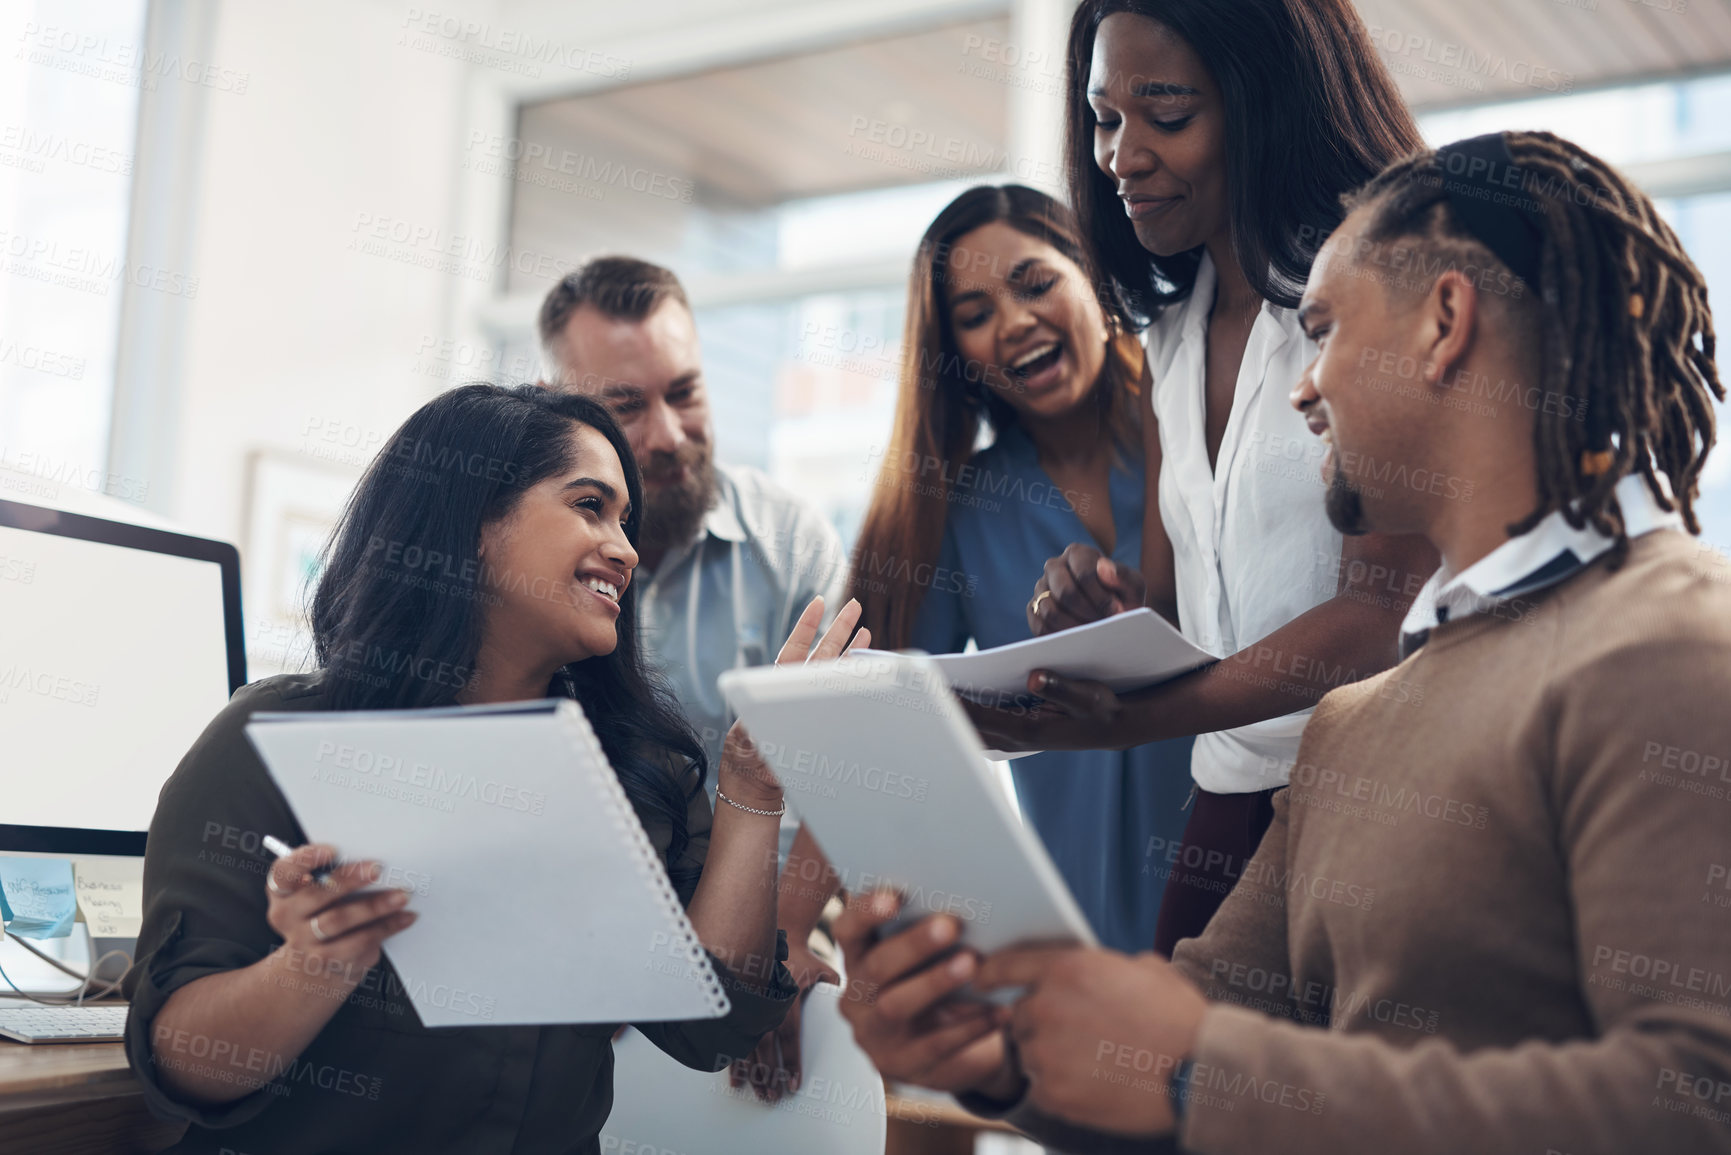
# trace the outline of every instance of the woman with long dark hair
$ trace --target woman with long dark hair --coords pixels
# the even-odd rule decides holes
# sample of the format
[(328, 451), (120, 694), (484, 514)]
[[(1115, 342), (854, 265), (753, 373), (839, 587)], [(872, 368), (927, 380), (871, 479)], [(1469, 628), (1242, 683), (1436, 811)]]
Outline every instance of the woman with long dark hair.
[[(468, 385), (443, 394), (409, 417), (365, 473), (334, 535), (312, 605), (317, 672), (264, 679), (241, 690), (195, 744), (164, 789), (149, 834), (139, 963), (129, 974), (128, 1055), (154, 1109), (192, 1123), (177, 1152), (591, 1150), (611, 1102), (611, 1026), (421, 1028), (380, 945), (414, 921), (405, 892), (363, 893), (375, 864), (350, 860), (320, 886), (311, 872), (336, 860), (335, 847), (307, 844), (273, 863), (257, 848), (263, 834), (304, 842), (294, 816), (242, 734), (252, 712), (393, 709), (564, 697), (580, 702), (728, 989), (733, 1010), (722, 1020), (643, 1024), (643, 1032), (685, 1064), (714, 1071), (780, 1021), (794, 993), (775, 925), (775, 869), (780, 787), (735, 733), (716, 772), (725, 804), (710, 814), (703, 750), (673, 701), (644, 668), (632, 583), (643, 491), (625, 436), (599, 403), (540, 389)], [(815, 640), (821, 604), (812, 604), (782, 656), (803, 661)], [(833, 657), (858, 615), (845, 609), (815, 652)], [(571, 879), (576, 904), (607, 881)], [(475, 934), (492, 933), (485, 911), (475, 911)]]
[[(880, 645), (955, 653), (972, 640), (982, 649), (1027, 638), (1026, 587), (1046, 558), (1083, 536), (1132, 569), (1140, 562), (1145, 487), (1138, 397), (1144, 390), (1143, 353), (1120, 310), (1094, 293), (1083, 270), (1082, 242), (1070, 212), (1048, 195), (1022, 185), (969, 188), (940, 212), (921, 239), (911, 275), (902, 371), (895, 423), (855, 551), (850, 589)], [(1018, 801), (1102, 941), (1123, 951), (1145, 949), (1153, 940), (1163, 879), (1152, 856), (1178, 841), (1188, 780), (1188, 738), (1129, 749), (1049, 752), (1018, 758), (1010, 764)], [(977, 448), (982, 432), (992, 435), (990, 447)]]
[[(1147, 494), (1139, 571), (1085, 543), (1049, 560), (1026, 605), (1028, 625), (1035, 634), (1073, 626), (1139, 605), (1153, 607), (1221, 661), (1154, 689), (1118, 696), (1104, 686), (1034, 672), (1029, 683), (1049, 704), (1036, 714), (975, 709), (976, 721), (989, 740), (1009, 748), (1118, 748), (1181, 735), (1196, 735), (1191, 771), (1197, 786), (1183, 837), (1152, 864), (1168, 877), (1154, 948), (1168, 955), (1178, 939), (1198, 933), (1237, 880), (1272, 817), (1271, 794), (1286, 783), (1310, 709), (1327, 690), (1394, 665), (1403, 611), (1437, 563), (1421, 539), (1369, 535), (1344, 539), (1326, 519), (1319, 445), (1286, 399), (1316, 351), (1294, 311), (1316, 252), (1342, 218), (1341, 196), (1422, 144), (1417, 129), (1348, 0), (1084, 0), (1073, 17), (1067, 56), (1068, 177), (1090, 267), (1143, 332), (1153, 385), (1142, 398)], [(1370, 464), (1393, 484), (1411, 484), (1381, 464)]]

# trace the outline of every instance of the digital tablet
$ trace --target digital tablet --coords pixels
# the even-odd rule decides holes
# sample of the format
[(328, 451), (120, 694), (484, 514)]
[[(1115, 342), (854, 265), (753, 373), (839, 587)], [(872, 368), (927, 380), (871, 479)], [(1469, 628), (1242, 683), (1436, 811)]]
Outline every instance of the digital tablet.
[(875, 652), (830, 662), (731, 670), (720, 676), (720, 689), (784, 788), (786, 799), (812, 833), (850, 893), (891, 886), (904, 894), (904, 920), (949, 912), (962, 926), (961, 943), (986, 955), (1007, 946), (1044, 941), (1095, 945), (1094, 934), (1036, 835), (1020, 821), (996, 780), (977, 735), (935, 664), (926, 656)]

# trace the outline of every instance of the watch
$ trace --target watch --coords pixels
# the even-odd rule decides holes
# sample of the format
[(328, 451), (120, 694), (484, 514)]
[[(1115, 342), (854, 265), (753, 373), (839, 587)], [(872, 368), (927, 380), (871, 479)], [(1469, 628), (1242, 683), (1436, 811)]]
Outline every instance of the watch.
[(1185, 1059), (1179, 1064), (1170, 1081), (1168, 1093), (1172, 1097), (1175, 1123), (1181, 1124), (1185, 1116), (1190, 1094), (1190, 1083), (1197, 1062), (1193, 1059)]

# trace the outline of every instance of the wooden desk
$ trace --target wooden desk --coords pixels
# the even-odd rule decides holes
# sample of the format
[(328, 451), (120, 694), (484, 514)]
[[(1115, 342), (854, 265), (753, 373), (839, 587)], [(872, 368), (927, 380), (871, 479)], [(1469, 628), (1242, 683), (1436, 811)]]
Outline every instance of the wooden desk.
[(160, 1122), (148, 1113), (119, 1043), (27, 1045), (0, 1039), (0, 1150), (38, 1155), (153, 1155), (177, 1141), (185, 1124)]
[(940, 1098), (915, 1097), (898, 1093), (894, 1088), (887, 1090), (886, 1109), (888, 1120), (885, 1155), (972, 1155), (977, 1135), (983, 1131), (1015, 1132), (1002, 1123), (980, 1118), (965, 1111), (948, 1096)]
[[(119, 1043), (26, 1045), (0, 1039), (0, 1151), (48, 1155), (154, 1155), (174, 1143), (184, 1131), (184, 1124), (164, 1123), (149, 1115)], [(890, 1093), (887, 1102), (888, 1128), (886, 1155), (972, 1155), (975, 1135), (984, 1130), (1009, 1130), (1001, 1124), (972, 1116), (948, 1099), (911, 1098)]]

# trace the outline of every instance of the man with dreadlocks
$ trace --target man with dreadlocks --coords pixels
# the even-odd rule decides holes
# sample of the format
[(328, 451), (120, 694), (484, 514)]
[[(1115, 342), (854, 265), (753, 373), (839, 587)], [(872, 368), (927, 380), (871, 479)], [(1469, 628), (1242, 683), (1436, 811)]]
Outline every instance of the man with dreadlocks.
[(894, 906), (857, 904), (839, 927), (854, 979), (877, 993), (855, 1034), (888, 1072), (947, 1089), (1066, 1151), (1152, 1150), (1172, 1143), (1208, 1153), (1729, 1152), (1731, 1135), (1731, 563), (1696, 548), (1695, 484), (1714, 438), (1712, 399), (1721, 397), (1705, 283), (1647, 197), (1595, 157), (1547, 133), (1483, 136), (1397, 163), (1349, 200), (1350, 214), (1319, 257), (1299, 313), (1320, 351), (1292, 395), (1324, 443), (1328, 512), (1342, 532), (1423, 533), (1444, 559), (1406, 618), (1399, 666), (1329, 694), (1318, 706), (1258, 854), (1203, 935), (1180, 942), (1171, 962), (1083, 948), (1002, 951), (980, 964), (974, 986), (1024, 988), (1012, 1010), (985, 1014), (937, 1005), (965, 981), (930, 963), (955, 937), (921, 924), (874, 946), (868, 936)]

